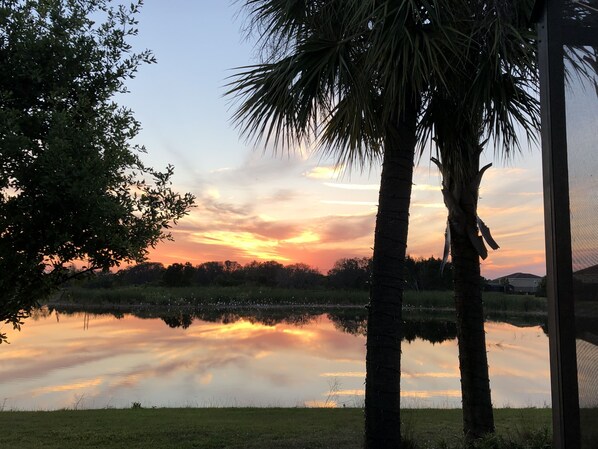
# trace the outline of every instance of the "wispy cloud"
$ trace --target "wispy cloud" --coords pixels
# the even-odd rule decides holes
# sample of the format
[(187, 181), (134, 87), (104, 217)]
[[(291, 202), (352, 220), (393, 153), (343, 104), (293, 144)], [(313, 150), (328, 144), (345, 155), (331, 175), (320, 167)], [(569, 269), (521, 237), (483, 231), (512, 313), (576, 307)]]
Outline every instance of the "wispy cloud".
[(455, 379), (459, 378), (459, 372), (434, 372), (412, 373), (405, 372), (400, 375), (406, 379), (434, 378), (449, 378), (447, 379), (455, 378)]
[(76, 391), (81, 390), (86, 391), (92, 387), (96, 387), (102, 383), (102, 378), (100, 377), (98, 378), (92, 379), (66, 384), (56, 385), (52, 385), (38, 388), (31, 391), (30, 393), (33, 397), (45, 394), (51, 393), (72, 391)]
[(250, 204), (237, 205), (230, 203), (220, 201), (212, 196), (207, 196), (202, 199), (198, 205), (198, 207), (202, 208), (208, 211), (213, 212), (217, 214), (221, 214), (243, 216), (249, 215), (253, 210), (253, 206)]
[(272, 204), (282, 202), (288, 202), (300, 199), (300, 194), (292, 189), (279, 189), (273, 193), (263, 196), (258, 199), (260, 202), (264, 202)]
[(366, 374), (365, 372), (326, 372), (319, 375), (322, 377), (333, 377), (331, 378), (340, 377), (350, 377), (365, 378)]
[(415, 184), (412, 186), (412, 190), (415, 191), (438, 192), (442, 191), (441, 190), (441, 186), (440, 185), (420, 184)]
[(321, 241), (324, 243), (339, 242), (346, 242), (365, 237), (370, 237), (373, 235), (375, 216), (374, 214), (368, 214), (364, 215), (339, 217), (324, 217), (319, 220), (318, 227), (320, 229)]
[(198, 243), (202, 243), (208, 245), (216, 245), (235, 248), (245, 253), (247, 257), (252, 257), (260, 259), (274, 259), (287, 261), (289, 259), (283, 256), (277, 251), (278, 241), (264, 238), (260, 238), (254, 234), (247, 232), (213, 231), (212, 232), (198, 233), (192, 236), (191, 240)]
[(320, 179), (331, 180), (339, 177), (339, 175), (343, 172), (344, 168), (343, 166), (334, 165), (332, 166), (317, 166), (310, 169), (304, 172), (302, 176), (313, 179)]
[[(347, 390), (349, 389), (345, 390), (339, 390), (334, 392), (334, 395), (339, 396), (362, 396), (366, 393), (364, 389), (353, 389)], [(331, 394), (328, 392), (324, 393), (321, 394), (324, 396), (328, 396)]]
[(419, 390), (411, 391), (401, 390), (401, 397), (408, 398), (414, 398), (425, 399), (443, 397), (461, 397), (461, 390)]
[(346, 190), (356, 190), (375, 191), (379, 191), (379, 184), (346, 184), (326, 182), (325, 181), (324, 185), (329, 187)]
[(377, 202), (369, 201), (363, 201), (341, 200), (321, 200), (321, 203), (326, 204), (346, 205), (365, 206), (377, 206)]
[(445, 208), (445, 204), (438, 202), (415, 202), (411, 204), (411, 207), (416, 208), (430, 208), (434, 209), (439, 208)]

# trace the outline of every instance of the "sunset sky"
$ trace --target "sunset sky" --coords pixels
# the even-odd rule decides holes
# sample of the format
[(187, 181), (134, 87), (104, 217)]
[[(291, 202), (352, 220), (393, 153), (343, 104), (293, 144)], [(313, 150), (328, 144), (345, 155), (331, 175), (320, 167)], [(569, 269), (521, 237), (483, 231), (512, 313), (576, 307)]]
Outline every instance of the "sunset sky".
[[(175, 166), (174, 186), (181, 192), (192, 192), (197, 198), (197, 207), (172, 230), (175, 241), (162, 243), (150, 253), (150, 260), (168, 264), (188, 261), (194, 264), (214, 260), (235, 260), (243, 264), (253, 260), (276, 260), (284, 264), (302, 262), (326, 271), (341, 257), (371, 256), (380, 171), (378, 166), (348, 170), (302, 147), (274, 157), (271, 150), (244, 141), (229, 120), (235, 107), (224, 95), (228, 76), (234, 74), (233, 68), (257, 62), (254, 44), (243, 31), (247, 23), (240, 11), (240, 2), (172, 0), (168, 2), (147, 0), (139, 16), (139, 36), (132, 41), (135, 50), (152, 49), (159, 64), (142, 67), (136, 78), (128, 83), (131, 93), (119, 98), (120, 103), (132, 108), (143, 129), (137, 140), (148, 148), (143, 160), (156, 168), (163, 168), (170, 163)], [(530, 272), (541, 275), (545, 274), (540, 152), (535, 146), (509, 161), (495, 159), (491, 147), (485, 157), (495, 165), (486, 172), (480, 194), (479, 212), (501, 247), (482, 262), (482, 275), (493, 278), (516, 271)], [(411, 212), (408, 253), (415, 257), (441, 256), (446, 218), (437, 170), (425, 153), (416, 169)]]

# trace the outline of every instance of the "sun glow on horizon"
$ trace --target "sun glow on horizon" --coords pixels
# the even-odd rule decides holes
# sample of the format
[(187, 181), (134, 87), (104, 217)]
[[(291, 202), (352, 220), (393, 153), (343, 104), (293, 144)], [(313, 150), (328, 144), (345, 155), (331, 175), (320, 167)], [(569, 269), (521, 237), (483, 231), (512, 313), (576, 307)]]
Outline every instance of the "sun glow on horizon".
[[(213, 173), (200, 194), (198, 207), (172, 231), (178, 243), (167, 242), (151, 252), (151, 259), (167, 263), (191, 261), (198, 262), (234, 260), (243, 264), (256, 260), (265, 261), (272, 260), (284, 264), (305, 263), (325, 273), (341, 258), (371, 257), (378, 199), (377, 169), (368, 174), (351, 173), (342, 183), (337, 181), (345, 169), (334, 164), (314, 166), (311, 160), (293, 159), (283, 164), (278, 160), (260, 159), (253, 156), (243, 166)], [(479, 213), (500, 246), (499, 250), (490, 252), (489, 257), (481, 263), (482, 276), (492, 279), (517, 271), (545, 274), (541, 187), (529, 183), (532, 170), (524, 168), (495, 167), (488, 172), (482, 184)], [(417, 168), (412, 189), (409, 231), (408, 254), (414, 257), (441, 257), (447, 213), (442, 196), (439, 176), (435, 168)], [(248, 176), (257, 170), (258, 183), (247, 184)], [(290, 170), (300, 177), (291, 182), (288, 174)], [(223, 181), (230, 183), (225, 188)]]
[(277, 241), (265, 238), (259, 238), (254, 234), (247, 232), (217, 231), (193, 234), (192, 241), (208, 245), (219, 245), (230, 246), (239, 249), (249, 256), (264, 260), (278, 260), (289, 261), (290, 259), (280, 255), (276, 249), (278, 245)]
[(299, 244), (312, 243), (320, 241), (320, 236), (312, 231), (308, 230), (303, 232), (298, 236), (282, 240), (281, 242), (284, 243), (295, 244)]

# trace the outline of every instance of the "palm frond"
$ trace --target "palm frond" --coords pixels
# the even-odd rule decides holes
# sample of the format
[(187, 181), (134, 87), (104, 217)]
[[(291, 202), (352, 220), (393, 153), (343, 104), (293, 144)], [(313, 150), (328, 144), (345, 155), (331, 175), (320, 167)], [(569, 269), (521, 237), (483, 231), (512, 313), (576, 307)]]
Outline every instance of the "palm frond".
[(499, 2), (470, 2), (460, 3), (460, 9), (454, 9), (452, 14), (453, 26), (462, 31), (455, 39), (456, 51), (448, 54), (448, 63), (443, 74), (430, 88), (424, 97), (424, 105), (419, 127), (420, 150), (433, 143), (447, 173), (454, 179), (470, 176), (477, 171), (480, 153), (488, 142), (495, 143), (495, 152), (506, 157), (520, 149), (522, 138), (531, 143), (536, 140), (539, 127), (539, 104), (537, 90), (537, 74), (534, 32), (527, 23), (527, 13), (532, 4), (530, 0)]
[[(532, 0), (492, 2), (475, 2), (461, 0), (245, 0), (244, 4), (263, 45), (264, 63), (240, 69), (230, 80), (228, 93), (239, 105), (232, 119), (245, 137), (253, 141), (273, 143), (276, 149), (289, 148), (306, 141), (314, 142), (325, 155), (334, 154), (345, 163), (365, 164), (383, 151), (382, 135), (388, 124), (397, 118), (408, 104), (419, 103), (421, 113), (418, 130), (419, 144), (435, 142), (443, 163), (457, 174), (477, 163), (481, 142), (493, 141), (504, 155), (520, 148), (520, 140), (534, 141), (539, 123), (534, 37), (526, 22)], [(471, 145), (460, 145), (468, 138)]]
[(368, 52), (370, 71), (380, 77), (379, 85), (383, 87), (383, 93), (386, 99), (384, 116), (391, 117), (396, 116), (395, 108), (402, 109), (411, 99), (406, 97), (406, 93), (415, 93), (421, 95), (428, 90), (431, 85), (444, 83), (446, 68), (452, 61), (458, 59), (458, 45), (463, 39), (459, 31), (451, 25), (453, 8), (459, 1), (448, 2), (444, 0), (419, 1), (414, 0), (407, 0), (399, 2), (381, 2), (373, 14), (371, 45)]
[[(275, 150), (288, 149), (306, 141), (315, 142), (324, 153), (335, 153), (341, 162), (362, 164), (377, 154), (375, 115), (369, 108), (374, 105), (375, 85), (364, 66), (366, 35), (370, 33), (365, 20), (355, 21), (355, 11), (365, 11), (359, 2), (327, 1), (255, 1), (246, 2), (254, 8), (255, 20), (273, 28), (272, 33), (284, 41), (285, 54), (275, 53), (274, 61), (240, 69), (229, 80), (227, 92), (239, 105), (233, 116), (233, 121), (245, 137), (256, 142), (274, 144)], [(304, 9), (298, 10), (300, 2)]]

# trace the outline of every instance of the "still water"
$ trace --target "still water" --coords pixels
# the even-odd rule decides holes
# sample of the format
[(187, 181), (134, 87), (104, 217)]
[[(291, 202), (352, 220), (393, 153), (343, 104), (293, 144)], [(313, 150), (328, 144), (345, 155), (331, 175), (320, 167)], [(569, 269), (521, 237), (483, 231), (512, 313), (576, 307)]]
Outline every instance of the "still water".
[[(98, 314), (42, 310), (26, 322), (21, 332), (8, 332), (10, 345), (0, 345), (0, 407), (4, 410), (50, 410), (64, 408), (124, 408), (138, 402), (144, 407), (226, 407), (230, 406), (331, 407), (359, 407), (363, 405), (365, 369), (365, 318), (361, 311), (318, 312), (286, 311), (230, 312), (215, 311), (193, 315), (167, 314), (161, 317), (117, 312)], [(540, 320), (528, 324), (488, 321), (486, 327), (493, 402), (496, 407), (550, 406), (548, 341)], [(402, 402), (405, 407), (461, 407), (455, 324), (449, 320), (426, 316), (407, 319), (403, 345)]]

